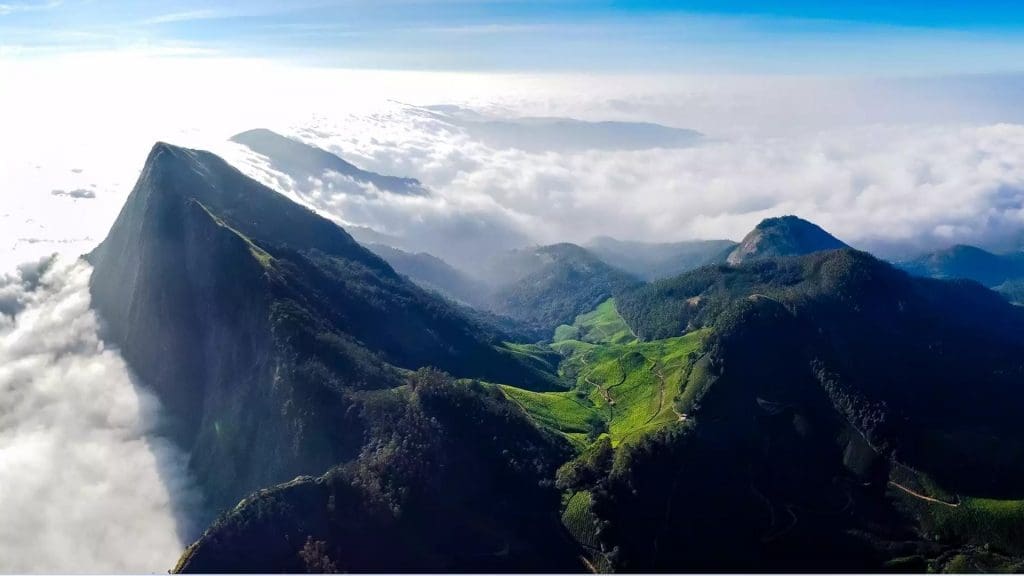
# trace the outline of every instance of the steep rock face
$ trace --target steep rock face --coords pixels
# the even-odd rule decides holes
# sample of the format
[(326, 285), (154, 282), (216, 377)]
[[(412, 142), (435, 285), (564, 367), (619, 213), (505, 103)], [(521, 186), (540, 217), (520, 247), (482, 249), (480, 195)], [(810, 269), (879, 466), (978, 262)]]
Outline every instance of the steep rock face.
[(755, 227), (727, 257), (727, 262), (733, 265), (776, 257), (808, 254), (819, 251), (838, 249), (848, 247), (844, 243), (812, 223), (794, 216), (765, 219)]
[(463, 376), (477, 376), (535, 386), (546, 385), (544, 378), (493, 346), (477, 325), (439, 299), (412, 285), (334, 224), (248, 178), (211, 154), (158, 143), (152, 150), (142, 174), (107, 238), (89, 257), (95, 268), (90, 284), (94, 305), (105, 322), (108, 340), (118, 345), (144, 384), (153, 388), (173, 416), (173, 436), (190, 450), (192, 465), (215, 510), (229, 506), (250, 491), (304, 474), (317, 474), (357, 454), (363, 440), (363, 425), (353, 405), (360, 391), (394, 387), (402, 382), (393, 366), (412, 368), (433, 364)]
[[(214, 508), (229, 505), (248, 492), (302, 472), (318, 472), (351, 455), (358, 445), (358, 427), (338, 439), (331, 431), (344, 426), (344, 395), (332, 394), (313, 408), (311, 399), (322, 394), (315, 383), (290, 377), (296, 369), (289, 343), (275, 338), (275, 289), (267, 267), (271, 257), (210, 212), (203, 200), (216, 207), (219, 203), (205, 182), (189, 182), (199, 165), (190, 161), (193, 153), (163, 145), (156, 146), (137, 185), (106, 241), (89, 257), (96, 267), (91, 282), (94, 305), (106, 322), (109, 339), (120, 345), (124, 356), (145, 385), (153, 387), (173, 418), (172, 435), (191, 451), (192, 466)], [(376, 386), (389, 385), (395, 378), (382, 370)]]

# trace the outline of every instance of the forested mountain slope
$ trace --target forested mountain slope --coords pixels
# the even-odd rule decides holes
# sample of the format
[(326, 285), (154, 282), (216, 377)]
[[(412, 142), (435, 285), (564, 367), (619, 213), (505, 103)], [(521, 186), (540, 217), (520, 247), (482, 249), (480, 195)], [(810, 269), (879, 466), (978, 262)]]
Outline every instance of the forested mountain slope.
[(353, 418), (354, 391), (390, 388), (401, 383), (400, 369), (434, 365), (458, 375), (491, 378), (531, 387), (552, 386), (552, 379), (522, 364), (481, 324), (470, 320), (442, 299), (427, 293), (396, 274), (385, 262), (355, 242), (341, 228), (241, 174), (214, 155), (160, 143), (154, 147), (136, 185), (105, 241), (89, 257), (95, 268), (91, 281), (92, 301), (106, 325), (107, 339), (116, 344), (144, 384), (154, 389), (175, 420), (174, 437), (191, 452), (193, 468), (216, 509), (231, 505), (248, 492), (303, 474), (317, 474), (357, 453), (362, 443), (362, 424)]
[(592, 309), (621, 290), (640, 284), (638, 279), (607, 264), (585, 249), (573, 244), (565, 243), (518, 250), (495, 258), (487, 275), (496, 287), (491, 308), (494, 312), (507, 315), (549, 332), (560, 324), (571, 323), (576, 316)]
[[(978, 284), (913, 278), (862, 252), (840, 250), (735, 266), (709, 267), (621, 295), (618, 308), (641, 337), (666, 337), (705, 327), (713, 332), (689, 376), (676, 409), (689, 415), (686, 425), (662, 431), (618, 452), (598, 480), (580, 487), (593, 491), (593, 512), (611, 527), (601, 533), (606, 549), (618, 549), (614, 560), (630, 570), (651, 570), (686, 567), (698, 570), (876, 570), (902, 556), (923, 571), (928, 562), (940, 566), (958, 553), (973, 562), (993, 562), (1006, 570), (1024, 550), (1024, 541), (1012, 533), (985, 499), (1011, 510), (1024, 495), (1024, 441), (1017, 431), (1017, 409), (1024, 397), (1024, 312)], [(971, 551), (994, 534), (1000, 535), (995, 558)], [(650, 518), (675, 502), (682, 510), (653, 522)], [(686, 543), (669, 552), (664, 543)]]

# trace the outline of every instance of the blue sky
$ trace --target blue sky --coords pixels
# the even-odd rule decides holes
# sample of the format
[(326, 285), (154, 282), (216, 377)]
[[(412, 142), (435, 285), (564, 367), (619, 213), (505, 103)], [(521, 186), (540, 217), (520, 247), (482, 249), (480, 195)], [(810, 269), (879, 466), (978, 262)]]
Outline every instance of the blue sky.
[(808, 1), (696, 0), (681, 2), (635, 1), (473, 2), (466, 0), (300, 0), (286, 3), (255, 0), (247, 2), (201, 1), (142, 2), (90, 0), (0, 0), (0, 55), (26, 57), (87, 50), (131, 50), (163, 53), (271, 58), (318, 66), (366, 68), (495, 71), (552, 71), (895, 75), (900, 76), (1019, 72), (1024, 61), (1024, 4), (1007, 0)]

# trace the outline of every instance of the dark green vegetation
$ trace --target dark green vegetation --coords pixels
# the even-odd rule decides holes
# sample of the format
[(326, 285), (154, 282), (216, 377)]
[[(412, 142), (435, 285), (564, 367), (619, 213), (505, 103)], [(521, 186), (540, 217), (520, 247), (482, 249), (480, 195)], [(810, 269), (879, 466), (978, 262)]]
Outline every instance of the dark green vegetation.
[[(918, 570), (945, 566), (959, 555), (973, 563), (993, 562), (976, 548), (981, 540), (990, 547), (986, 554), (1012, 559), (1022, 543), (1008, 522), (989, 512), (994, 508), (1016, 510), (1024, 481), (1024, 450), (1015, 415), (1024, 395), (1024, 314), (977, 284), (915, 279), (861, 252), (842, 250), (730, 267), (709, 267), (620, 296), (619, 308), (639, 334), (668, 335), (704, 325), (714, 328), (685, 388), (694, 392), (686, 423), (660, 430), (618, 451), (606, 477), (588, 486), (596, 515), (607, 523), (599, 535), (615, 566), (635, 571), (683, 567), (695, 570), (882, 570), (889, 562)], [(943, 518), (946, 505), (921, 499), (889, 484), (900, 481), (903, 464), (917, 470), (966, 503), (942, 531), (908, 511), (903, 501), (909, 497), (927, 509), (930, 518)], [(1000, 501), (979, 515), (969, 511), (978, 497)]]
[[(764, 223), (749, 262), (711, 265), (645, 286), (577, 246), (559, 245), (513, 253), (498, 268), (507, 312), (554, 336), (550, 342), (510, 343), (510, 332), (414, 285), (336, 226), (240, 174), (210, 154), (158, 144), (108, 238), (91, 256), (93, 301), (107, 325), (107, 336), (176, 418), (173, 435), (190, 453), (192, 467), (219, 518), (183, 556), (178, 571), (746, 571), (1017, 570), (1024, 555), (1024, 442), (1018, 420), (1024, 397), (1024, 310), (974, 282), (915, 278), (864, 253), (846, 249), (816, 251), (821, 236), (794, 218)], [(767, 257), (791, 249), (813, 253), (801, 256)]]
[[(806, 368), (875, 447), (887, 456), (896, 452), (907, 465), (926, 467), (941, 483), (966, 488), (999, 491), (1022, 486), (1024, 469), (1013, 463), (1024, 447), (1011, 431), (1016, 428), (1014, 403), (1023, 398), (1024, 312), (977, 284), (913, 278), (862, 252), (842, 250), (739, 266), (707, 268), (621, 296), (619, 308), (639, 333), (665, 336), (695, 327), (714, 325), (719, 338), (726, 338), (719, 327), (738, 313), (737, 301), (750, 308), (780, 307), (793, 317), (791, 330), (774, 338), (793, 340), (805, 356)], [(971, 471), (976, 466), (1000, 465), (1000, 478), (980, 478)], [(982, 448), (982, 437), (1002, 437), (1000, 447)], [(949, 406), (957, 406), (955, 419), (946, 412)]]
[(666, 243), (655, 243), (623, 241), (608, 237), (599, 237), (588, 243), (585, 247), (609, 264), (648, 281), (674, 276), (708, 264), (724, 262), (727, 256), (738, 245), (730, 240), (702, 240)]
[(622, 290), (639, 284), (639, 280), (628, 274), (610, 266), (585, 249), (573, 244), (556, 244), (547, 246), (517, 250), (497, 257), (491, 263), (487, 276), (496, 285), (491, 308), (494, 312), (512, 317), (548, 334), (558, 325), (572, 322), (576, 316), (590, 310)]
[(819, 251), (846, 248), (844, 243), (814, 224), (794, 216), (784, 216), (776, 218), (768, 218), (759, 223), (727, 256), (727, 263), (736, 265), (742, 263), (779, 257), (808, 254)]
[(443, 300), (413, 285), (332, 223), (250, 179), (211, 154), (159, 144), (152, 151), (141, 176), (106, 240), (88, 257), (96, 267), (90, 284), (95, 306), (106, 323), (107, 337), (116, 344), (144, 382), (155, 390), (177, 422), (173, 434), (191, 453), (192, 467), (216, 509), (231, 505), (250, 491), (304, 474), (316, 474), (359, 453), (364, 429), (352, 417), (355, 391), (393, 388), (401, 383), (401, 368), (436, 366), (459, 376), (480, 377), (535, 388), (552, 387), (554, 378), (520, 361), (499, 344), (505, 336), (471, 320)]
[(312, 572), (579, 571), (584, 569), (560, 523), (557, 512), (560, 498), (552, 483), (556, 466), (568, 456), (566, 444), (536, 428), (494, 388), (473, 384), (457, 384), (439, 372), (424, 370), (411, 376), (407, 387), (366, 397), (359, 416), (371, 424), (370, 440), (356, 459), (317, 478), (303, 478), (251, 496), (216, 523), (183, 556), (176, 570), (185, 572), (260, 571)]

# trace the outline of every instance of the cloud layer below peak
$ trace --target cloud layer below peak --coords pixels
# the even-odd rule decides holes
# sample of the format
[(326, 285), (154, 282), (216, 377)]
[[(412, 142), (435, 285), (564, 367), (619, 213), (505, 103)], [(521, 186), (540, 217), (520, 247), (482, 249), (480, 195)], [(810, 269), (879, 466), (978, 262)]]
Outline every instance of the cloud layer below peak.
[[(1024, 238), (1024, 126), (1012, 124), (972, 125), (868, 125), (773, 137), (748, 136), (713, 140), (687, 147), (632, 150), (527, 150), (489, 145), (458, 125), (409, 107), (397, 107), (385, 112), (293, 128), (293, 136), (381, 172), (415, 176), (434, 192), (429, 198), (368, 197), (337, 192), (326, 183), (304, 183), (303, 191), (249, 154), (225, 149), (225, 153), (255, 176), (305, 199), (314, 207), (348, 225), (365, 226), (405, 240), (405, 245), (460, 260), (450, 241), (491, 244), (582, 242), (600, 235), (651, 241), (717, 238), (739, 239), (762, 218), (793, 213), (818, 223), (855, 246), (895, 258), (957, 243), (971, 243), (997, 250), (1017, 249)], [(467, 235), (452, 235), (444, 230), (459, 230)]]
[(158, 400), (134, 385), (125, 363), (116, 351), (105, 348), (97, 335), (97, 321), (89, 306), (88, 280), (91, 270), (85, 263), (49, 259), (21, 266), (17, 273), (0, 275), (0, 519), (0, 573), (161, 572), (171, 568), (184, 547), (183, 536), (195, 536), (188, 519), (198, 510), (199, 497), (186, 470), (186, 455), (157, 434), (161, 420)]

